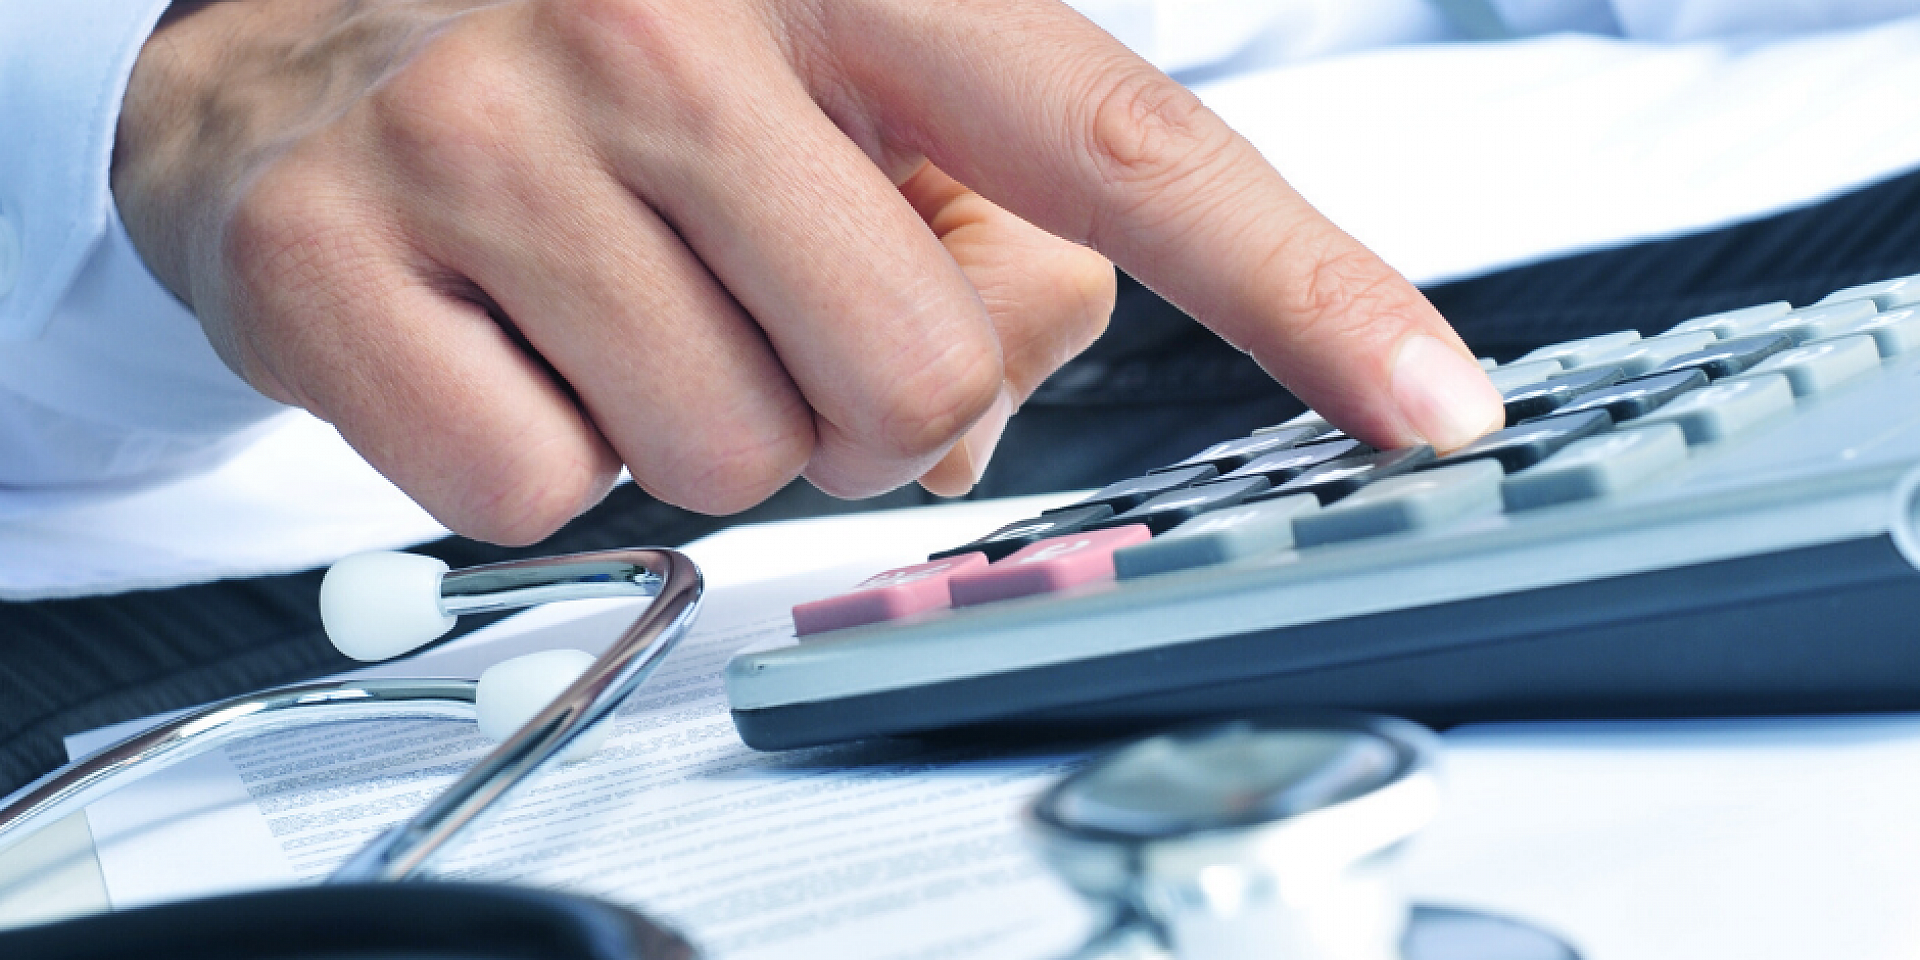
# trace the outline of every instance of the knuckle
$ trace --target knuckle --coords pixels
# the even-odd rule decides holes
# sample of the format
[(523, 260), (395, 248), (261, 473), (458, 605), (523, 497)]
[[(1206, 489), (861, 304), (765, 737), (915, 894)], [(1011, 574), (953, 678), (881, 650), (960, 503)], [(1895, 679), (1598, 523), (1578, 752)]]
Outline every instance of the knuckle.
[(531, 447), (519, 456), (502, 461), (489, 461), (476, 467), (470, 482), (461, 486), (472, 493), (472, 501), (461, 506), (449, 526), (468, 536), (506, 545), (528, 545), (551, 535), (602, 495), (611, 481), (610, 473), (586, 450), (555, 449), (570, 446), (557, 438)]
[(620, 100), (639, 99), (617, 105), (624, 111), (645, 110), (644, 115), (691, 130), (706, 129), (716, 122), (720, 89), (728, 85), (713, 83), (713, 77), (738, 71), (738, 59), (728, 62), (728, 44), (715, 41), (711, 27), (688, 17), (684, 7), (650, 0), (550, 0), (540, 9), (552, 35), (573, 54), (572, 59), (595, 89)]
[(511, 154), (519, 139), (517, 133), (530, 127), (529, 113), (541, 98), (530, 86), (530, 79), (511, 63), (489, 52), (477, 38), (451, 30), (434, 41), (394, 73), (367, 99), (373, 134), (385, 155), (414, 183), (438, 183), (455, 174), (465, 177), (483, 175)]
[(1156, 186), (1205, 168), (1208, 154), (1221, 148), (1221, 124), (1209, 122), (1212, 114), (1191, 91), (1145, 65), (1124, 67), (1101, 79), (1085, 102), (1093, 104), (1083, 128), (1082, 151), (1105, 181), (1123, 184)]
[(1354, 340), (1367, 336), (1374, 325), (1368, 322), (1374, 318), (1404, 314), (1409, 287), (1373, 255), (1353, 244), (1336, 244), (1333, 249), (1317, 250), (1305, 267), (1301, 282), (1292, 286), (1294, 295), (1284, 307), (1299, 335), (1310, 338)]
[(760, 394), (733, 397), (728, 404), (710, 406), (706, 413), (682, 420), (697, 423), (702, 427), (668, 437), (664, 454), (653, 457), (627, 457), (637, 480), (656, 497), (684, 508), (714, 515), (734, 513), (759, 503), (797, 476), (812, 455), (815, 442), (812, 412), (796, 394), (777, 399)]
[(886, 412), (877, 425), (878, 440), (890, 451), (908, 457), (921, 457), (952, 442), (993, 403), (1003, 385), (1004, 371), (997, 343), (960, 342), (949, 344), (893, 386), (885, 404)]

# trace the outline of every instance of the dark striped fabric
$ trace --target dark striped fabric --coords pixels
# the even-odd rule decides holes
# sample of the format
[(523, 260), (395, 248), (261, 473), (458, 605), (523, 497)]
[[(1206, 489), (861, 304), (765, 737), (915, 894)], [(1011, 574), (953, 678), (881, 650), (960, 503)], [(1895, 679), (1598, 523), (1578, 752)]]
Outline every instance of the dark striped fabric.
[[(0, 792), (9, 791), (63, 761), (63, 734), (336, 671), (349, 665), (324, 641), (317, 619), (318, 572), (83, 599), (0, 605)], [(1920, 272), (1920, 173), (1863, 189), (1812, 207), (1704, 234), (1568, 257), (1430, 289), (1429, 296), (1479, 353), (1507, 359), (1541, 344), (1625, 328), (1654, 333), (1686, 317), (1776, 299), (1805, 303), (1843, 285)], [(1098, 485), (1180, 459), (1209, 442), (1289, 417), (1302, 408), (1246, 358), (1125, 277), (1109, 334), (1044, 385), (1010, 425), (992, 467), (973, 496), (1002, 496)], [(455, 538), (422, 548), (457, 567), (530, 555), (648, 544), (678, 545), (728, 525), (933, 502), (915, 486), (860, 504), (836, 501), (798, 482), (751, 512), (723, 520), (670, 508), (629, 485), (535, 549), (507, 549)], [(462, 631), (485, 622), (465, 617)]]

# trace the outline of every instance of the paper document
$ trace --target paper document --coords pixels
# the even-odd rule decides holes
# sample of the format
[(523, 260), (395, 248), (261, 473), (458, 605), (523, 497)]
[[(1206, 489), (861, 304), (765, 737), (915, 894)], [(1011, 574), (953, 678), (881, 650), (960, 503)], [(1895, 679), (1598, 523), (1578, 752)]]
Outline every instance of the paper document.
[[(1024, 846), (1017, 817), (1024, 803), (1068, 765), (1061, 757), (992, 758), (904, 743), (766, 754), (747, 749), (734, 734), (720, 679), (725, 660), (740, 646), (791, 638), (790, 604), (847, 587), (876, 569), (869, 565), (712, 591), (694, 632), (614, 720), (608, 744), (586, 761), (540, 773), (509, 804), (435, 866), (439, 876), (563, 887), (633, 905), (684, 930), (714, 957), (950, 958), (1047, 956), (1064, 952), (1084, 934), (1091, 917)], [(315, 882), (378, 831), (403, 820), (488, 749), (470, 723), (422, 721), (352, 723), (253, 739), (182, 765), (93, 805), (88, 812), (115, 907), (216, 891)], [(532, 631), (503, 631), (469, 668), (535, 648), (572, 645), (598, 652), (631, 620), (636, 604), (620, 603), (585, 618)], [(385, 673), (439, 672), (415, 663)]]

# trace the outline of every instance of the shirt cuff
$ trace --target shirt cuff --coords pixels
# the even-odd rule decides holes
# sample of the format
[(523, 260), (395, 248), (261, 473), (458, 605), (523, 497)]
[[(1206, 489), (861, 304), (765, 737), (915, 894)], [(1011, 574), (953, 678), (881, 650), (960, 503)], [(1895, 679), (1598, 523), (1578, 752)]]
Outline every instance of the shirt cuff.
[(0, 2), (0, 126), (7, 134), (0, 137), (0, 340), (28, 340), (38, 335), (87, 258), (107, 232), (112, 202), (109, 172), (121, 102), (136, 58), (171, 0), (61, 0), (57, 3)]

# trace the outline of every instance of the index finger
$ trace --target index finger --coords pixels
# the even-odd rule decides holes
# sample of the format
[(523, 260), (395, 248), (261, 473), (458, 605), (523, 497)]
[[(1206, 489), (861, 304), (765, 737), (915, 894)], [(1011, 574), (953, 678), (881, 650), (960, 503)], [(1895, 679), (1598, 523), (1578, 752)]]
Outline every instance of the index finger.
[[(1055, 234), (1088, 243), (1244, 351), (1320, 413), (1376, 446), (1428, 442), (1443, 450), (1458, 447), (1504, 422), (1500, 397), (1451, 327), (1409, 282), (1308, 204), (1256, 150), (1188, 91), (1062, 4), (1018, 0), (932, 5), (881, 0), (887, 15), (866, 18), (862, 42), (835, 53), (838, 66), (874, 99), (867, 105), (902, 152), (920, 152), (963, 183)], [(1302, 136), (1338, 135), (1321, 129)]]

